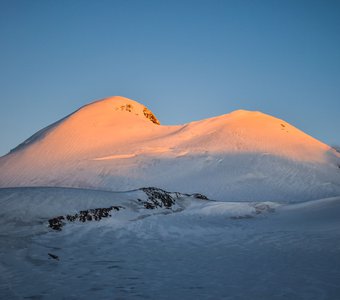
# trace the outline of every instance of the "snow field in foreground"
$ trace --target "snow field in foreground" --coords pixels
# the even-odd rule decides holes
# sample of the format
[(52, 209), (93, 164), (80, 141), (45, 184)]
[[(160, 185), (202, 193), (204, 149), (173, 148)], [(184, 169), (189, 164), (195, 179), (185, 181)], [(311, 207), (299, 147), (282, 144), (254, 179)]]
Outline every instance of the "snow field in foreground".
[[(180, 298), (191, 299), (338, 299), (340, 294), (340, 241), (340, 201), (339, 197), (294, 204), (266, 202), (220, 202), (195, 199), (189, 197), (177, 199), (174, 209), (159, 209), (149, 210), (141, 208), (136, 199), (145, 199), (145, 194), (140, 191), (122, 193), (54, 188), (0, 189), (0, 232), (1, 236), (0, 253), (0, 298), (17, 299), (27, 298), (35, 299), (144, 299), (168, 299)], [(126, 208), (99, 222), (78, 222), (66, 224), (60, 232), (48, 228), (48, 219), (61, 214), (74, 213), (84, 209), (110, 206), (121, 205)], [(51, 258), (48, 253), (55, 255), (59, 260)]]

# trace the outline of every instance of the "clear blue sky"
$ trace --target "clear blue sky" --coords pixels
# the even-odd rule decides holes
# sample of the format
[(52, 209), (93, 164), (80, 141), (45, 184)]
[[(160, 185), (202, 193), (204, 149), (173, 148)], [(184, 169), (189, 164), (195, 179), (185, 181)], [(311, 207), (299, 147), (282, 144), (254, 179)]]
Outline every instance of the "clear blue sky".
[(38, 130), (63, 117), (88, 102), (111, 95), (121, 95), (138, 101), (149, 107), (164, 124), (179, 124), (223, 114), (238, 109), (259, 110), (286, 120), (309, 134), (329, 144), (340, 144), (340, 1), (295, 1), (226, 1), (208, 0), (180, 1), (144, 0), (98, 1), (0, 0), (0, 155), (4, 154)]

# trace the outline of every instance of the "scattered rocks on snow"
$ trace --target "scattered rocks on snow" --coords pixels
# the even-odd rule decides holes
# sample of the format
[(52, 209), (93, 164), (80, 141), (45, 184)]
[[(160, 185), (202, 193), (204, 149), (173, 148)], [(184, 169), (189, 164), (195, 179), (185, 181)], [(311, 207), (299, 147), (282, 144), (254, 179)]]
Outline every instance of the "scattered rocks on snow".
[(149, 187), (147, 188), (142, 188), (141, 190), (146, 193), (147, 197), (148, 195), (148, 200), (146, 201), (141, 201), (146, 209), (154, 209), (160, 207), (170, 208), (174, 205), (176, 201), (174, 197), (171, 196), (172, 193), (167, 192), (161, 189), (153, 187)]
[(59, 217), (54, 217), (56, 218), (49, 219), (49, 227), (50, 227), (55, 230), (59, 230), (60, 232), (62, 225), (63, 227), (64, 223), (65, 222), (61, 221), (65, 219), (64, 216), (57, 216)]
[(143, 110), (144, 116), (150, 120), (152, 122), (157, 125), (160, 125), (160, 123), (158, 119), (156, 117), (150, 110), (145, 107)]
[[(160, 123), (158, 119), (156, 117), (148, 108), (144, 107), (143, 112), (144, 116), (152, 122), (157, 125), (160, 125)], [(129, 104), (127, 104), (116, 108), (116, 110), (131, 112), (135, 111), (133, 105)], [(135, 114), (138, 115), (138, 113)]]
[(54, 217), (56, 218), (49, 219), (49, 227), (55, 230), (61, 231), (61, 229), (65, 224), (66, 221), (70, 222), (81, 221), (79, 222), (94, 221), (98, 221), (102, 219), (103, 218), (111, 217), (111, 214), (110, 214), (112, 210), (117, 211), (118, 211), (124, 207), (121, 206), (110, 206), (112, 207), (104, 208), (98, 208), (80, 211), (78, 214), (62, 216)]
[(118, 108), (116, 108), (116, 110), (125, 111), (132, 112), (133, 108), (134, 107), (130, 104), (125, 104), (127, 105), (123, 105)]
[[(147, 200), (137, 199), (143, 208), (148, 209), (154, 209), (161, 208), (170, 209), (176, 204), (176, 200), (183, 197), (192, 197), (196, 199), (209, 200), (206, 196), (198, 193), (192, 194), (184, 194), (176, 192), (168, 192), (164, 190), (158, 188), (152, 187), (148, 187), (139, 189), (144, 192), (147, 196)], [(83, 210), (78, 213), (73, 215), (59, 216), (48, 220), (50, 229), (51, 228), (54, 230), (61, 231), (63, 226), (68, 222), (73, 222), (77, 221), (81, 222), (94, 221), (99, 221), (103, 218), (111, 217), (111, 213), (113, 210), (116, 211), (125, 208), (121, 206), (112, 206), (107, 208), (98, 208), (86, 210)]]
[(183, 197), (192, 197), (197, 199), (208, 200), (209, 200), (206, 196), (198, 193), (192, 194), (184, 194), (176, 192), (168, 192), (159, 188), (152, 187), (149, 187), (145, 188), (140, 189), (148, 196), (148, 200), (147, 201), (143, 201), (140, 199), (138, 199), (144, 206), (147, 209), (163, 208), (162, 207), (169, 209), (175, 204), (177, 199)]
[(59, 257), (58, 256), (51, 253), (48, 253), (48, 254), (51, 258), (59, 261)]
[(209, 200), (208, 197), (205, 196), (205, 195), (197, 193), (190, 195), (197, 199), (208, 200)]

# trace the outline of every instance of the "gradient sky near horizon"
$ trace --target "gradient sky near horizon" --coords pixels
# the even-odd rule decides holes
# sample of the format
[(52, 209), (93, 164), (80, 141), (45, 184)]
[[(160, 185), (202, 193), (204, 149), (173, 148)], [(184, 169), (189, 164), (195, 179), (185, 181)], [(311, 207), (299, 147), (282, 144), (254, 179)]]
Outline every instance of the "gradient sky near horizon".
[(64, 1), (38, 0), (32, 1), (0, 0), (0, 155), (4, 154), (40, 129), (54, 122), (91, 101), (113, 95), (121, 95), (138, 101), (149, 107), (163, 124), (179, 124), (223, 114), (238, 109), (259, 110), (283, 119), (309, 134), (331, 145), (340, 143), (340, 1), (319, 0), (269, 1), (234, 1), (200, 0), (188, 1), (110, 0), (91, 1), (81, 0)]

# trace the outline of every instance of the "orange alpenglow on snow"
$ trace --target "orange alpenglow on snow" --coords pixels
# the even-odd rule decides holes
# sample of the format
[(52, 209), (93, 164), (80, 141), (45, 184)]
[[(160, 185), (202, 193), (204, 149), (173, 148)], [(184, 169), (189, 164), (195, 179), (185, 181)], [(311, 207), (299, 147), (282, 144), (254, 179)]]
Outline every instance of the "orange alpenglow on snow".
[(87, 105), (61, 120), (41, 130), (0, 159), (0, 186), (49, 186), (92, 187), (114, 190), (124, 190), (153, 185), (173, 190), (188, 188), (187, 192), (207, 191), (219, 198), (233, 194), (233, 184), (238, 184), (240, 189), (253, 183), (259, 185), (259, 189), (274, 185), (280, 186), (283, 182), (274, 182), (272, 177), (278, 176), (286, 183), (292, 183), (297, 175), (305, 176), (308, 184), (324, 185), (325, 195), (330, 195), (339, 188), (333, 185), (334, 176), (323, 175), (326, 169), (333, 173), (340, 157), (332, 148), (306, 134), (284, 121), (262, 113), (242, 110), (211, 118), (182, 125), (170, 126), (161, 125), (155, 115), (147, 108), (138, 102), (122, 97), (110, 97)]

